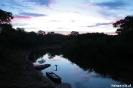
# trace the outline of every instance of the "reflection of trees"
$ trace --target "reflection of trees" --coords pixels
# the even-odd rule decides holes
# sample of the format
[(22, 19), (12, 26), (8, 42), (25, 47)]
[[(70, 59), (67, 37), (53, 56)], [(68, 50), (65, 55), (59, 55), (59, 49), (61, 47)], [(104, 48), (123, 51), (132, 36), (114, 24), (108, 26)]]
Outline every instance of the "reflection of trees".
[[(133, 84), (133, 78), (132, 76), (133, 72), (125, 69), (115, 67), (107, 65), (108, 64), (102, 64), (99, 62), (87, 61), (83, 61), (83, 59), (77, 55), (77, 57), (74, 57), (69, 55), (69, 56), (65, 53), (63, 53), (63, 57), (68, 58), (71, 62), (76, 64), (82, 68), (82, 69), (87, 70), (89, 71), (87, 72), (91, 72), (95, 71), (95, 73), (99, 74), (103, 77), (107, 77), (112, 79), (116, 81), (123, 82), (121, 83)], [(33, 62), (39, 58), (43, 57), (44, 54), (48, 53), (49, 57), (51, 58), (55, 56), (56, 55), (61, 55), (61, 52), (63, 52), (59, 49), (43, 49), (45, 50), (32, 51), (30, 55), (29, 56), (29, 60), (31, 60)]]
[(35, 62), (38, 58), (42, 58), (45, 53), (46, 55), (46, 52), (44, 52), (41, 50), (35, 50), (33, 51), (29, 54), (29, 55), (28, 59), (33, 62)]
[[(71, 62), (78, 64), (78, 65), (86, 70), (87, 68), (89, 71), (93, 71), (93, 70), (99, 73), (104, 77), (111, 77), (112, 79), (121, 81), (126, 83), (130, 83), (132, 82), (130, 76), (127, 76), (127, 73), (118, 69), (114, 71), (115, 68), (118, 67), (121, 69), (128, 69), (132, 70), (133, 64), (133, 26), (132, 22), (133, 20), (133, 16), (129, 16), (122, 20), (118, 21), (112, 25), (114, 25), (114, 27), (118, 28), (117, 32), (119, 32), (118, 35), (112, 36), (113, 35), (108, 35), (101, 33), (92, 33), (80, 34), (76, 36), (71, 40), (70, 40), (63, 42), (62, 47), (64, 56), (70, 60), (71, 60)], [(100, 64), (98, 68), (98, 63), (95, 62), (98, 62), (102, 64), (106, 64), (106, 65), (102, 67)], [(109, 65), (114, 65), (113, 69), (111, 71)], [(93, 65), (92, 63), (93, 60)], [(124, 78), (121, 77), (123, 76)]]
[(47, 52), (48, 56), (49, 59), (54, 57), (56, 55), (60, 55), (61, 54), (60, 51), (59, 47), (57, 51), (57, 49), (54, 49), (50, 48), (52, 49), (47, 49), (39, 50), (35, 50), (30, 53), (28, 59), (33, 62), (35, 62), (38, 58), (42, 58), (44, 54), (45, 55)]
[(101, 62), (86, 61), (88, 62), (84, 61), (83, 60), (83, 59), (78, 57), (78, 54), (77, 57), (73, 57), (66, 55), (68, 54), (63, 54), (65, 58), (68, 58), (71, 62), (75, 63), (83, 69), (85, 70), (89, 70), (87, 71), (90, 72), (95, 71), (95, 73), (99, 74), (103, 77), (110, 78), (113, 80), (118, 81), (123, 83), (132, 84), (133, 84), (133, 76), (132, 78), (133, 71), (132, 71), (125, 69), (117, 67), (114, 67), (110, 65), (99, 63)]
[(48, 53), (48, 58), (50, 59), (54, 57), (56, 55), (51, 54), (53, 53)]

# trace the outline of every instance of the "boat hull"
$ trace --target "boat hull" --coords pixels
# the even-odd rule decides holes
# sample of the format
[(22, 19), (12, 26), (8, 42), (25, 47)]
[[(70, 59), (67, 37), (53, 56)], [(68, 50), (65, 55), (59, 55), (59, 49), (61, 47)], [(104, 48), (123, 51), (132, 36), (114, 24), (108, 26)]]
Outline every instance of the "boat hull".
[(35, 66), (36, 71), (37, 70), (42, 70), (46, 68), (52, 66), (49, 64), (43, 64), (45, 65), (41, 65)]
[(46, 76), (53, 82), (57, 83), (61, 83), (61, 78), (59, 76), (52, 72), (46, 72)]

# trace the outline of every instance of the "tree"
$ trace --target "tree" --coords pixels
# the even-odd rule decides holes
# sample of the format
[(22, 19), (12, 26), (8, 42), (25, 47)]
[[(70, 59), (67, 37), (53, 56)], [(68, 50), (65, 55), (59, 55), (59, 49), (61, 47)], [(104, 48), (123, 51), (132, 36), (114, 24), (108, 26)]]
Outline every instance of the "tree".
[(115, 23), (113, 23), (113, 27), (116, 27), (117, 28), (116, 33), (120, 34), (131, 31), (133, 30), (133, 16), (129, 16), (125, 17), (125, 18), (120, 20)]
[(26, 32), (24, 30), (26, 29), (23, 28), (16, 28), (17, 31), (22, 32)]
[(79, 32), (75, 31), (72, 31), (70, 35), (75, 35), (73, 36), (79, 35)]
[(11, 12), (7, 12), (0, 9), (0, 24), (10, 24), (11, 20), (12, 19), (13, 19), (12, 13)]
[(54, 35), (56, 33), (52, 32), (48, 32), (47, 34)]
[(8, 29), (12, 29), (12, 25), (10, 24), (11, 20), (12, 19), (13, 19), (12, 13), (11, 12), (7, 12), (0, 9), (0, 33), (4, 32)]
[(2, 29), (0, 26), (0, 32), (1, 34)]
[(12, 25), (10, 24), (0, 24), (0, 27), (1, 33), (9, 32), (9, 31), (13, 30)]
[(40, 35), (45, 35), (45, 32), (41, 30), (39, 30), (37, 34)]

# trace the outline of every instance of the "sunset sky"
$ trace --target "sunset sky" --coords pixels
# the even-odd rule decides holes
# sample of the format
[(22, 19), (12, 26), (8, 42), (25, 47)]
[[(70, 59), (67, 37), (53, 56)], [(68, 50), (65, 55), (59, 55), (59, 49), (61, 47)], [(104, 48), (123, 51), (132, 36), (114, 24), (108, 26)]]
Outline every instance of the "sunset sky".
[(12, 19), (12, 24), (14, 28), (18, 28), (17, 27), (26, 29), (24, 30), (27, 31), (33, 31), (37, 32), (38, 30), (42, 30), (46, 32), (50, 32), (53, 31), (56, 33), (68, 34), (69, 33), (72, 31), (78, 31), (79, 33), (94, 32), (114, 33), (116, 30), (116, 28), (113, 28), (112, 23), (116, 22), (118, 20), (122, 19), (128, 15), (133, 15), (133, 0), (0, 0), (0, 9), (4, 10), (5, 11), (12, 12), (14, 17), (13, 21)]

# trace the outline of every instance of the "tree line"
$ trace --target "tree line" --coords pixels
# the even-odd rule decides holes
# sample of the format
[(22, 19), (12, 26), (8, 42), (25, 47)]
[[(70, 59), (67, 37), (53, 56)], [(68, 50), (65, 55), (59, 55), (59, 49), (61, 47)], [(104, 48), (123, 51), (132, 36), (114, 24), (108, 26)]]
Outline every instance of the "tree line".
[(2, 47), (10, 47), (17, 46), (25, 48), (30, 47), (28, 48), (44, 45), (51, 45), (60, 44), (64, 41), (66, 40), (66, 36), (65, 35), (52, 32), (48, 32), (47, 35), (44, 31), (40, 30), (37, 33), (33, 31), (29, 32), (25, 31), (25, 29), (23, 28), (15, 28), (17, 29), (13, 28), (13, 27), (11, 23), (11, 20), (14, 18), (11, 12), (4, 11), (0, 9), (0, 49), (1, 51)]
[(124, 63), (125, 67), (131, 67), (133, 62), (132, 57), (133, 59), (133, 23), (133, 16), (128, 16), (123, 19), (119, 20), (111, 25), (114, 27), (118, 29), (116, 31), (117, 35), (109, 35), (102, 33), (93, 33), (79, 34), (79, 32), (73, 31), (67, 36), (60, 34), (59, 34), (52, 32), (48, 32), (47, 35), (44, 31), (40, 30), (37, 33), (33, 31), (29, 32), (26, 32), (24, 28), (13, 28), (11, 21), (13, 18), (13, 16), (11, 12), (7, 12), (0, 9), (0, 52), (2, 52), (2, 50), (6, 48), (13, 47), (32, 48), (37, 46), (60, 45), (61, 45), (63, 50), (64, 54), (65, 55), (69, 57), (77, 57), (77, 59), (72, 58), (71, 60), (74, 61), (76, 61), (87, 65), (87, 62), (90, 61), (97, 61), (104, 62), (108, 63), (122, 66)]
[(97, 62), (107, 64), (107, 65), (110, 64), (121, 67), (128, 68), (132, 69), (133, 61), (133, 25), (133, 16), (128, 16), (112, 24), (112, 26), (118, 29), (116, 31), (117, 35), (109, 35), (102, 33), (88, 33), (84, 34), (76, 35), (74, 39), (67, 41), (62, 44), (63, 48), (63, 51), (65, 56), (70, 58), (71, 61), (74, 62), (78, 63), (78, 65), (86, 66), (86, 67), (88, 66), (88, 62)]

